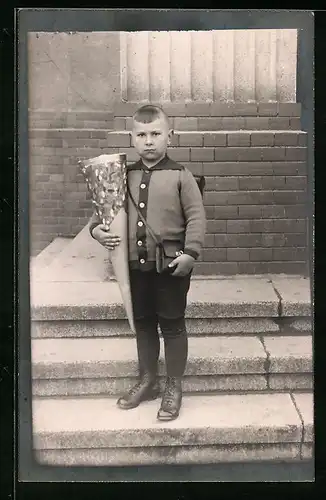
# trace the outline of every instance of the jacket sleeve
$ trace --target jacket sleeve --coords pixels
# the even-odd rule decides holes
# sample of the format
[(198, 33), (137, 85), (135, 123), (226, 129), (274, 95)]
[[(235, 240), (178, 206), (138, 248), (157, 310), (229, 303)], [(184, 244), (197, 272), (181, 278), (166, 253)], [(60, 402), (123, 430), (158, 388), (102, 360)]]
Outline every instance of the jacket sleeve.
[(101, 221), (96, 211), (94, 211), (92, 217), (90, 218), (89, 225), (89, 229), (90, 235), (94, 238), (93, 234), (92, 233), (94, 228), (101, 224)]
[(204, 241), (206, 229), (206, 216), (202, 196), (196, 181), (191, 172), (186, 168), (181, 171), (180, 178), (181, 185), (180, 188), (180, 194), (181, 202), (185, 218), (186, 224), (185, 246), (184, 253), (188, 254), (197, 259), (199, 257)]

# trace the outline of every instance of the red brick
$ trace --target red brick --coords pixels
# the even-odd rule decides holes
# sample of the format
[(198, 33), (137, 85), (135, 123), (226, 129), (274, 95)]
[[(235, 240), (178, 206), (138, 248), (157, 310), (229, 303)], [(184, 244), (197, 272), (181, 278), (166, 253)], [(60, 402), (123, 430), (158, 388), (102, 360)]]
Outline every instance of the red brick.
[(251, 145), (254, 146), (273, 146), (274, 144), (274, 133), (272, 132), (252, 132), (251, 135)]
[(32, 138), (29, 142), (30, 146), (35, 147), (41, 147), (58, 148), (62, 147), (62, 139), (58, 138)]
[(219, 148), (215, 148), (215, 161), (234, 161), (232, 162), (239, 161), (257, 161), (261, 160), (261, 152), (260, 148), (247, 148), (225, 147), (221, 147)]
[(169, 148), (168, 153), (171, 159), (178, 162), (178, 161), (182, 162), (183, 161), (190, 161), (190, 148), (188, 148), (184, 147), (184, 148), (179, 147), (177, 148)]
[(290, 161), (301, 161), (306, 160), (307, 150), (305, 147), (287, 147), (286, 150), (285, 154), (285, 158)]
[(91, 131), (90, 135), (92, 139), (103, 139), (107, 140), (108, 136), (108, 132), (107, 131), (99, 130), (95, 130)]
[(308, 275), (308, 266), (306, 262), (268, 262), (267, 265), (267, 272), (273, 274), (283, 273), (289, 275), (293, 274), (302, 275)]
[(210, 161), (214, 161), (214, 148), (204, 147), (200, 148), (196, 148), (192, 147), (190, 151), (190, 155), (191, 161), (200, 161), (204, 162)]
[(303, 218), (307, 217), (308, 211), (308, 207), (304, 204), (300, 205), (289, 205), (285, 207), (285, 210), (286, 218)]
[(242, 176), (244, 177), (239, 177), (239, 189), (242, 190), (258, 190), (263, 188), (263, 177), (259, 176)]
[(283, 260), (296, 261), (306, 260), (307, 258), (307, 253), (306, 248), (277, 248), (273, 249), (273, 259), (279, 261)]
[(273, 231), (274, 225), (274, 221), (270, 219), (261, 219), (259, 220), (251, 220), (250, 223), (250, 231), (248, 232), (255, 233), (264, 233)]
[(203, 134), (204, 140), (204, 146), (226, 146), (227, 142), (227, 135), (226, 133), (218, 132), (208, 132)]
[(234, 116), (235, 103), (226, 103), (212, 102), (210, 110), (211, 116), (217, 117), (228, 116)]
[(275, 191), (273, 192), (274, 202), (277, 204), (292, 205), (296, 203), (301, 204), (306, 202), (306, 193), (303, 191)]
[(307, 133), (303, 132), (300, 132), (298, 135), (298, 146), (306, 146), (307, 144)]
[(261, 116), (276, 116), (278, 111), (277, 103), (264, 103), (260, 102), (259, 104), (258, 102), (258, 115)]
[(275, 132), (275, 146), (297, 146), (298, 140), (298, 134), (291, 132)]
[(242, 219), (257, 219), (261, 217), (262, 215), (262, 207), (258, 205), (252, 205), (254, 206), (247, 205), (245, 206), (240, 206), (238, 207), (239, 213), (239, 217)]
[(249, 261), (250, 259), (249, 249), (247, 248), (228, 248), (227, 251), (227, 260), (230, 261), (236, 262), (241, 261)]
[[(261, 235), (257, 234), (228, 234), (227, 237), (227, 245), (225, 245), (229, 247), (246, 248), (251, 248), (259, 246), (261, 243)], [(217, 239), (220, 235), (216, 235), (215, 238)]]
[(260, 130), (267, 130), (270, 128), (269, 125), (269, 120), (268, 118), (257, 116), (259, 117), (248, 117), (244, 119), (245, 121), (244, 125), (246, 129), (253, 130), (257, 129)]
[(273, 256), (273, 250), (269, 248), (253, 248), (251, 249), (250, 250), (250, 260), (253, 261), (268, 261), (272, 260)]
[(282, 247), (286, 244), (286, 240), (284, 234), (269, 234), (263, 233), (262, 236), (262, 246), (265, 247)]
[(202, 147), (203, 145), (203, 135), (200, 133), (180, 133), (179, 136), (179, 145), (182, 146), (198, 146)]
[(270, 190), (287, 189), (286, 184), (285, 177), (283, 176), (266, 176), (262, 178), (262, 189), (265, 190)]
[(268, 206), (263, 206), (261, 207), (262, 211), (262, 218), (284, 218), (286, 217), (285, 208), (281, 206), (271, 205), (266, 205)]
[(293, 117), (300, 117), (301, 115), (301, 104), (299, 103), (278, 103), (278, 115), (280, 116)]
[(214, 205), (212, 206), (219, 205), (223, 205), (232, 204), (228, 203), (229, 199), (229, 193), (221, 192), (210, 191), (206, 191), (204, 194), (204, 201), (205, 205)]
[(290, 118), (290, 129), (295, 130), (301, 130), (301, 119), (299, 118)]
[(224, 248), (228, 247), (228, 235), (226, 234), (215, 234), (214, 237), (214, 246), (218, 247), (219, 248)]
[(213, 219), (215, 216), (215, 207), (211, 206), (205, 206), (205, 209), (206, 219)]
[(237, 233), (235, 234), (242, 233), (249, 233), (250, 231), (250, 221), (248, 220), (227, 220), (227, 233)]
[(131, 145), (131, 140), (130, 135), (125, 133), (111, 132), (112, 133), (108, 133), (106, 140), (107, 140), (107, 146), (118, 147), (130, 147)]
[(126, 121), (124, 117), (115, 117), (113, 120), (113, 126), (114, 130), (125, 130), (126, 128)]
[(186, 103), (186, 115), (190, 117), (193, 116), (210, 116), (211, 112), (211, 103), (203, 102), (197, 102), (195, 103)]
[(203, 167), (202, 163), (198, 162), (188, 162), (190, 163), (183, 162), (183, 166), (184, 166), (190, 170), (193, 175), (202, 175), (203, 171)]
[(226, 233), (227, 221), (223, 220), (207, 220), (207, 224), (206, 229), (207, 233)]
[(200, 127), (198, 127), (198, 119), (193, 117), (176, 117), (174, 120), (174, 129), (177, 130), (191, 130), (198, 131)]
[(227, 145), (230, 146), (250, 146), (250, 133), (246, 132), (241, 132), (243, 133), (231, 133), (227, 134)]
[(215, 206), (214, 209), (214, 219), (233, 219), (238, 217), (238, 207), (236, 206)]
[(205, 237), (204, 243), (204, 247), (215, 247), (215, 235), (213, 234), (206, 234)]
[(271, 167), (272, 165), (272, 173), (275, 175), (305, 175), (306, 173), (306, 163), (304, 162), (292, 162), (288, 160), (284, 162), (272, 162)]
[(32, 156), (31, 159), (31, 164), (36, 165), (62, 165), (64, 160), (56, 155), (54, 156), (45, 156), (41, 155), (43, 156)]
[(195, 264), (195, 275), (233, 275), (237, 274), (238, 270), (238, 264), (231, 262), (221, 262), (217, 263), (201, 263)]
[(238, 266), (239, 270), (239, 274), (246, 274), (250, 275), (254, 274), (258, 275), (261, 274), (265, 274), (269, 272), (268, 270), (269, 262), (239, 262)]
[(278, 233), (289, 233), (287, 232), (296, 233), (305, 232), (306, 228), (306, 220), (304, 219), (288, 219), (284, 220), (277, 220), (273, 221), (273, 232)]
[(222, 191), (226, 190), (227, 191), (238, 190), (238, 177), (222, 177), (219, 176), (215, 177), (207, 177), (206, 180), (206, 185), (205, 189), (208, 191), (212, 190), (217, 191)]
[(202, 253), (203, 261), (211, 261), (215, 262), (217, 261), (226, 260), (226, 249), (217, 248), (214, 249), (203, 249)]
[(242, 117), (226, 117), (222, 118), (222, 129), (225, 130), (238, 130), (246, 128), (245, 123), (246, 125), (246, 119)]
[(286, 176), (285, 179), (285, 184), (287, 189), (301, 190), (305, 190), (307, 187), (307, 177), (305, 176)]
[(264, 148), (265, 147), (261, 148), (262, 152), (262, 159), (266, 161), (280, 161), (285, 160), (286, 148), (282, 147), (268, 147)]
[(277, 117), (268, 119), (269, 123), (268, 129), (278, 130), (288, 130), (290, 126), (290, 119), (288, 118), (280, 117)]
[(307, 244), (307, 235), (303, 233), (295, 234), (297, 233), (289, 233), (291, 234), (286, 234), (284, 235), (285, 239), (285, 245), (291, 247), (305, 247)]
[(197, 130), (207, 131), (222, 130), (223, 130), (223, 127), (222, 118), (198, 118), (198, 121)]

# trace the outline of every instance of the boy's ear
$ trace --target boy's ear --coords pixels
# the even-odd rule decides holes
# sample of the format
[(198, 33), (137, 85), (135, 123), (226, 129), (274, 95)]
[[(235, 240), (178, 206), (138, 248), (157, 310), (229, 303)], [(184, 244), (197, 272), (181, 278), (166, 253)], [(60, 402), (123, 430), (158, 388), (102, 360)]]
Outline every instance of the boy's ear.
[(174, 134), (174, 130), (172, 129), (170, 129), (168, 133), (168, 141), (170, 144), (170, 140), (171, 141)]

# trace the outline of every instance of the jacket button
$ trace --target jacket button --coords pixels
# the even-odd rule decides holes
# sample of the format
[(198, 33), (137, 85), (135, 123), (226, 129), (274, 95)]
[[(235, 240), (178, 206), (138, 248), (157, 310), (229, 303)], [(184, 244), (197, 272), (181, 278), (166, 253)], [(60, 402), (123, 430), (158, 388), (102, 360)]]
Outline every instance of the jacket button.
[(140, 263), (143, 264), (145, 263), (145, 259), (140, 259)]
[(137, 240), (137, 245), (140, 246), (142, 246), (142, 242), (140, 239), (138, 242)]
[(138, 224), (139, 227), (142, 227), (143, 226), (143, 222), (141, 221), (139, 221)]
[(145, 207), (145, 203), (144, 202), (140, 202), (139, 205), (142, 209), (143, 208)]
[(146, 188), (146, 184), (142, 183), (140, 186), (141, 189), (145, 189)]

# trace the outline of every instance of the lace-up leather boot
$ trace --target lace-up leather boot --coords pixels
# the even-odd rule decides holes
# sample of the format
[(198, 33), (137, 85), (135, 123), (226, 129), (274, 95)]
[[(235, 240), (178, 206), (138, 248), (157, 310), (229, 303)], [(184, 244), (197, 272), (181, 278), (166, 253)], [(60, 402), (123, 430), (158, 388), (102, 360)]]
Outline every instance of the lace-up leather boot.
[(167, 377), (166, 382), (165, 388), (160, 409), (159, 410), (157, 416), (158, 420), (167, 421), (176, 419), (179, 415), (182, 399), (182, 395), (181, 378), (177, 377)]
[(159, 394), (159, 387), (156, 378), (157, 377), (145, 372), (141, 377), (139, 381), (126, 393), (117, 401), (117, 404), (120, 409), (129, 409), (136, 408), (142, 402), (148, 400), (153, 400), (157, 398)]

